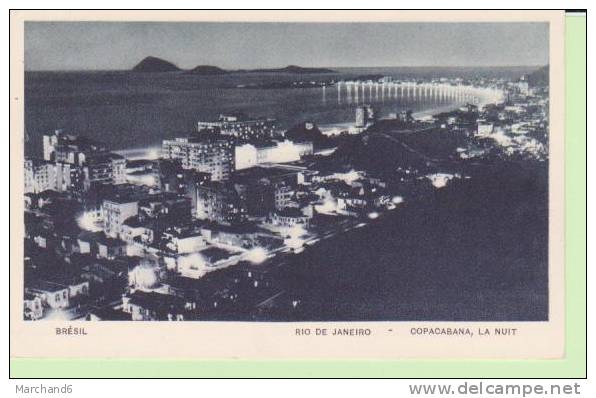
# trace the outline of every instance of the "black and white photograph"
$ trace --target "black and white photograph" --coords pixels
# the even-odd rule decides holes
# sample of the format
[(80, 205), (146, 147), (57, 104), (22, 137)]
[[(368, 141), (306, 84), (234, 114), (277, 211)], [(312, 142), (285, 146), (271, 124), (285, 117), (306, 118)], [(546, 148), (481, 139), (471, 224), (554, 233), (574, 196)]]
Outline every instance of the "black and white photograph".
[[(24, 208), (22, 320), (45, 321), (331, 322), (549, 322), (549, 104), (549, 22), (320, 22), (90, 21), (24, 21)], [(367, 333), (367, 328), (336, 333)]]

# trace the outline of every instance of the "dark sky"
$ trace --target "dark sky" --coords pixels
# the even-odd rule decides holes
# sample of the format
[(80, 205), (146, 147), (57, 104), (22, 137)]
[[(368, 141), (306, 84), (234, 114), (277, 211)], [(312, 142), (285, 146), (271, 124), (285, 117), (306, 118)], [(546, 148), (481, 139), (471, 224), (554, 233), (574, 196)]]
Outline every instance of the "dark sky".
[(544, 65), (548, 63), (548, 23), (268, 23), (142, 22), (26, 22), (25, 27), (25, 69), (30, 70), (44, 70), (129, 69), (148, 55), (164, 58), (183, 68), (191, 68), (201, 63), (227, 68), (281, 67), (290, 64), (305, 66), (351, 67), (372, 66), (499, 66)]

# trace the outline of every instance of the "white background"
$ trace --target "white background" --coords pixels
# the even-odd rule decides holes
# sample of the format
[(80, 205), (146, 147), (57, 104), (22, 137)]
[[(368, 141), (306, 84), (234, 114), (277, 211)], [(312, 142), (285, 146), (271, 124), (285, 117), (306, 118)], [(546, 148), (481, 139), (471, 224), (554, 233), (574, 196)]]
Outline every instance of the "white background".
[[(48, 385), (73, 384), (73, 397), (122, 397), (131, 396), (146, 397), (193, 396), (258, 398), (299, 398), (322, 397), (360, 398), (381, 395), (392, 397), (410, 397), (408, 383), (435, 382), (431, 380), (171, 380), (54, 380), (50, 382), (38, 380), (8, 380), (8, 270), (9, 236), (8, 213), (9, 209), (8, 190), (10, 156), (6, 156), (0, 171), (5, 188), (1, 194), (3, 228), (0, 243), (5, 260), (0, 278), (4, 288), (2, 294), (0, 339), (3, 343), (0, 364), (0, 390), (3, 396), (17, 396), (14, 387), (18, 384), (34, 386), (42, 383)], [(5, 59), (0, 63), (2, 70), (2, 83), (4, 98), (8, 100), (9, 8), (61, 8), (66, 9), (83, 8), (160, 8), (164, 7), (179, 8), (205, 8), (216, 6), (220, 8), (281, 8), (282, 1), (227, 1), (207, 2), (170, 0), (166, 2), (110, 0), (80, 1), (5, 1), (6, 7), (1, 19), (3, 39), (0, 43)], [(409, 8), (413, 6), (424, 8), (439, 8), (448, 6), (454, 8), (478, 8), (482, 5), (477, 1), (418, 1), (414, 2), (345, 0), (340, 1), (303, 0), (299, 2), (291, 2), (291, 6), (303, 8)], [(537, 6), (556, 9), (564, 8), (573, 9), (589, 8), (589, 1), (542, 1), (538, 2), (501, 0), (497, 2), (482, 2), (483, 8), (496, 8), (511, 9)], [(588, 381), (579, 380), (581, 397), (596, 397), (596, 383), (592, 379), (596, 376), (593, 363), (595, 343), (588, 343)], [(9, 155), (8, 108), (7, 100), (1, 110), (3, 132), (2, 137), (5, 156)], [(588, 292), (588, 307), (591, 311), (588, 318), (588, 335), (593, 334), (595, 303), (589, 287)], [(588, 139), (588, 175), (594, 175), (594, 139)], [(588, 248), (594, 248), (593, 230), (594, 212), (588, 211)], [(594, 29), (588, 28), (588, 66), (593, 64)], [(595, 286), (595, 273), (592, 267), (593, 253), (588, 250), (589, 286)], [(555, 380), (511, 380), (515, 383), (548, 385), (556, 382)], [(588, 102), (594, 110), (594, 79), (588, 79)], [(593, 183), (588, 182), (588, 204), (593, 197)], [(437, 383), (446, 382), (456, 386), (464, 380), (438, 380)], [(561, 384), (573, 384), (575, 380), (561, 380)], [(588, 120), (588, 131), (592, 130), (592, 122)], [(500, 383), (507, 383), (507, 380), (496, 380)]]

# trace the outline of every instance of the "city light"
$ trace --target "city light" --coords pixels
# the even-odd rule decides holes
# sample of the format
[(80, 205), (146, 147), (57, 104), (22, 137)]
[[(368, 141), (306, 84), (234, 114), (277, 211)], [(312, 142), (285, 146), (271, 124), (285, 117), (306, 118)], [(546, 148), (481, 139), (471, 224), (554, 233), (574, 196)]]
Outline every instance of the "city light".
[(161, 151), (158, 149), (157, 149), (153, 148), (155, 149), (150, 149), (147, 153), (147, 158), (153, 160), (157, 159), (160, 157)]
[(91, 212), (84, 212), (78, 217), (76, 221), (78, 226), (83, 230), (90, 232), (99, 232), (103, 230), (101, 222), (98, 221), (96, 216)]
[(135, 148), (125, 149), (114, 151), (122, 156), (123, 156), (129, 160), (146, 159), (151, 160), (155, 160), (161, 157), (161, 147), (147, 147), (145, 148)]
[(153, 187), (157, 186), (157, 180), (155, 176), (151, 174), (144, 174), (138, 175), (128, 174), (126, 177), (127, 182), (132, 184), (150, 186), (148, 187)]
[(337, 148), (335, 146), (334, 148), (326, 149), (318, 151), (316, 154), (320, 156), (327, 156), (331, 155), (335, 152)]
[(314, 207), (317, 212), (324, 214), (332, 214), (337, 212), (337, 203), (332, 199), (325, 199), (323, 203), (315, 205)]
[(345, 182), (346, 184), (351, 185), (356, 181), (360, 179), (361, 177), (360, 173), (355, 170), (351, 170), (350, 172), (344, 173), (339, 176), (339, 179)]
[(208, 266), (206, 261), (202, 255), (198, 253), (193, 253), (188, 255), (179, 257), (178, 262), (178, 269), (181, 274), (185, 276), (194, 277), (200, 278), (206, 274), (208, 270)]
[(306, 235), (306, 231), (301, 225), (296, 225), (288, 230), (287, 234), (288, 238), (284, 240), (284, 244), (291, 249), (296, 253), (302, 251), (305, 241), (304, 236)]
[(248, 251), (246, 255), (246, 259), (249, 261), (254, 264), (258, 264), (262, 263), (267, 260), (268, 256), (267, 252), (264, 248), (260, 247), (256, 247)]
[(292, 238), (296, 238), (304, 236), (307, 232), (303, 226), (299, 225), (295, 225), (288, 230), (287, 234)]
[(152, 267), (146, 264), (142, 264), (137, 266), (131, 271), (129, 275), (130, 280), (136, 287), (141, 288), (150, 288), (155, 287), (159, 280), (156, 274), (156, 270)]
[(438, 189), (445, 187), (448, 183), (449, 181), (455, 177), (453, 174), (441, 173), (437, 173), (435, 174), (427, 175), (427, 177), (431, 182), (434, 187)]
[(380, 214), (378, 212), (374, 211), (368, 214), (368, 218), (373, 220), (378, 218)]
[(206, 262), (202, 255), (198, 253), (193, 253), (188, 255), (180, 257), (178, 263), (179, 267), (193, 268), (197, 269), (206, 265)]

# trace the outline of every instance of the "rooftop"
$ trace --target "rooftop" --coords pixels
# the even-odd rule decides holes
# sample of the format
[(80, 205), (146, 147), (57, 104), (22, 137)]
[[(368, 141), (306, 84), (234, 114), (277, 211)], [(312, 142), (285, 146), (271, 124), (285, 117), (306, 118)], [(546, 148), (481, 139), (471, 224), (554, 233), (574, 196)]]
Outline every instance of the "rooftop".
[(293, 176), (297, 175), (301, 171), (282, 167), (271, 166), (269, 167), (256, 166), (253, 167), (237, 171), (233, 175), (232, 179), (237, 182), (242, 182), (246, 180), (257, 180), (263, 178), (278, 178), (286, 176)]
[(288, 207), (283, 209), (276, 212), (279, 216), (286, 217), (306, 217), (300, 210), (296, 208), (292, 208)]
[(152, 160), (144, 159), (136, 159), (134, 160), (127, 160), (126, 164), (127, 168), (146, 167), (151, 166), (151, 167), (155, 165), (156, 161)]
[(25, 289), (34, 290), (44, 292), (49, 292), (51, 293), (61, 291), (67, 289), (67, 286), (57, 283), (39, 279), (34, 279), (32, 280), (26, 281), (25, 285)]
[(97, 164), (110, 162), (114, 160), (124, 160), (125, 158), (121, 155), (115, 153), (109, 152), (98, 152), (91, 154), (86, 157), (86, 164)]
[(221, 248), (215, 247), (210, 247), (206, 249), (201, 251), (200, 250), (200, 254), (206, 258), (212, 264), (217, 262), (228, 258), (234, 255), (238, 254), (238, 252), (232, 252)]
[(101, 307), (103, 308), (98, 308), (90, 310), (90, 314), (92, 314), (96, 316), (102, 320), (127, 321), (131, 321), (131, 314), (118, 310), (114, 309), (110, 307)]
[(66, 134), (61, 130), (57, 130), (52, 133), (58, 137), (58, 144), (65, 146), (76, 146), (79, 150), (83, 151), (92, 150), (100, 150), (105, 148), (105, 144), (101, 142), (91, 139), (85, 136), (81, 136), (74, 134)]
[(229, 233), (243, 234), (254, 233), (261, 231), (255, 224), (249, 223), (241, 223), (243, 224), (224, 225), (220, 224), (216, 224), (211, 228), (220, 232)]
[(168, 314), (171, 310), (180, 311), (184, 311), (185, 309), (186, 301), (178, 297), (170, 295), (152, 292), (135, 291), (128, 296), (130, 299), (129, 303), (135, 305), (142, 307), (142, 308), (152, 310), (163, 316)]

